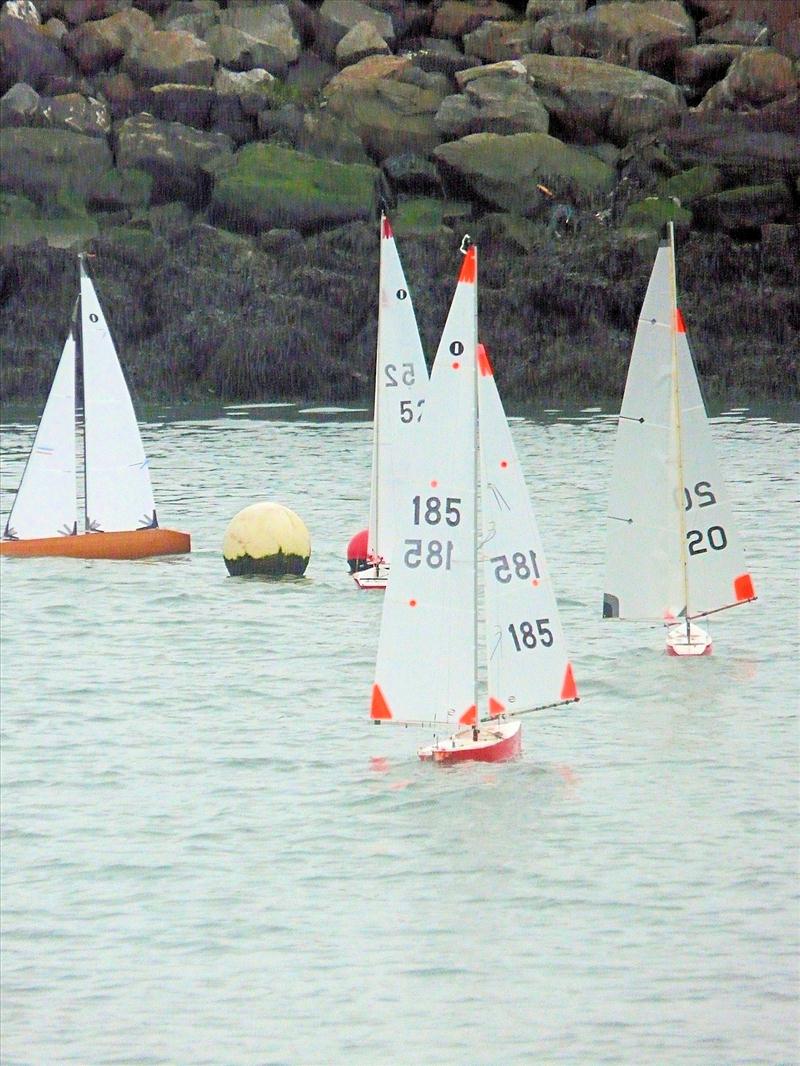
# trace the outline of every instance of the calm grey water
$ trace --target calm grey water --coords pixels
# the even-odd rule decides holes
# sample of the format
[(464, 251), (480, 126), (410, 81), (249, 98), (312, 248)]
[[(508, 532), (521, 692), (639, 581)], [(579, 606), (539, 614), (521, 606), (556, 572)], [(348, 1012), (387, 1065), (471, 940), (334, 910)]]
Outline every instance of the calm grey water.
[[(715, 655), (689, 663), (666, 658), (659, 629), (600, 621), (605, 500), (615, 422), (597, 411), (540, 413), (513, 423), (558, 591), (582, 702), (525, 720), (523, 760), (503, 767), (419, 765), (414, 752), (425, 735), (371, 726), (366, 717), (382, 599), (356, 590), (345, 571), (345, 543), (366, 521), (371, 427), (366, 413), (264, 407), (229, 409), (215, 417), (143, 423), (162, 523), (192, 532), (192, 556), (144, 563), (2, 560), (2, 1060), (4, 1064), (601, 1064), (774, 1064), (798, 1062), (798, 690), (797, 425), (777, 411), (761, 416), (734, 410), (714, 420), (716, 437), (760, 599), (714, 621)], [(312, 532), (312, 558), (305, 580), (271, 583), (228, 578), (220, 553), (224, 529), (237, 510), (262, 498), (295, 508)], [(12, 423), (2, 429), (4, 515), (32, 438), (33, 423)]]

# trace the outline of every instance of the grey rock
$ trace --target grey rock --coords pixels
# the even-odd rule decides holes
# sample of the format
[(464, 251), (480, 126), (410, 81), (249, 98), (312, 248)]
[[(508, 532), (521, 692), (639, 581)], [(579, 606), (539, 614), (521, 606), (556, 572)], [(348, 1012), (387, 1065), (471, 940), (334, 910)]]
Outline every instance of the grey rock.
[(335, 53), (337, 65), (341, 68), (356, 62), (371, 55), (389, 54), (390, 50), (388, 45), (371, 22), (363, 21), (353, 26), (336, 45)]
[(42, 123), (52, 128), (65, 129), (92, 137), (108, 137), (111, 132), (111, 113), (106, 104), (92, 97), (87, 97), (76, 93), (72, 93), (41, 100), (40, 112)]
[(38, 124), (37, 120), (40, 104), (40, 95), (29, 85), (21, 81), (12, 86), (0, 100), (0, 127), (10, 127), (33, 126)]
[(211, 184), (206, 165), (221, 156), (231, 156), (234, 144), (230, 137), (218, 132), (202, 132), (180, 123), (160, 121), (146, 112), (125, 120), (116, 128), (116, 157), (118, 166), (143, 170), (153, 177), (152, 201), (156, 203), (179, 198), (193, 207), (204, 206), (210, 194)]
[(316, 47), (322, 56), (332, 62), (336, 62), (336, 45), (359, 22), (367, 21), (373, 25), (382, 39), (391, 47), (394, 43), (395, 35), (391, 17), (383, 12), (378, 11), (359, 0), (325, 0), (318, 11), (318, 23), (315, 42)]

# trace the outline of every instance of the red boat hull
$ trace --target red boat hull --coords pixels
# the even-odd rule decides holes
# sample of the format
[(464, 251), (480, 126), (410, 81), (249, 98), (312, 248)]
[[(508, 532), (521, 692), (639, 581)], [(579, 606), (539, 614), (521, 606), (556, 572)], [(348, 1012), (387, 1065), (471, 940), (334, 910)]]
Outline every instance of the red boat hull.
[(486, 723), (480, 728), (478, 740), (472, 740), (472, 729), (463, 730), (444, 741), (419, 750), (420, 760), (449, 765), (463, 761), (502, 762), (518, 757), (521, 752), (521, 722), (499, 722), (497, 723)]
[(9, 540), (0, 542), (0, 555), (15, 557), (68, 557), (88, 559), (107, 559), (128, 560), (167, 555), (188, 553), (191, 549), (191, 539), (189, 534), (161, 528), (130, 531), (85, 533), (69, 536), (20, 540)]

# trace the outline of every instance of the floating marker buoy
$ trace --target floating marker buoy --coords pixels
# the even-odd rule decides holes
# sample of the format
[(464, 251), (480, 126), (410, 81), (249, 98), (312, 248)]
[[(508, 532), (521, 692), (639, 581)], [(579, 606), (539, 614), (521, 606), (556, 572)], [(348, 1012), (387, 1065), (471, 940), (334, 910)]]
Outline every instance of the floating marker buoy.
[(352, 574), (368, 568), (368, 538), (369, 534), (367, 528), (353, 536), (349, 542), (347, 548), (347, 559), (350, 573)]
[(247, 506), (232, 519), (226, 531), (223, 543), (223, 555), (229, 574), (233, 576), (254, 575), (282, 576), (287, 575), (302, 576), (306, 570), (310, 556), (310, 536), (304, 523), (297, 514), (287, 507), (276, 503), (262, 502)]

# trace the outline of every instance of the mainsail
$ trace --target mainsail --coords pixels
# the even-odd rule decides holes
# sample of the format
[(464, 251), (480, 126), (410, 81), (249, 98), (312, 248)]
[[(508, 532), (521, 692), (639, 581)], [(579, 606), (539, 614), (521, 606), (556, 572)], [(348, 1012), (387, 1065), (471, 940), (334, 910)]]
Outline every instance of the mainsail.
[(155, 506), (147, 463), (132, 403), (112, 339), (94, 288), (81, 260), (81, 343), (83, 359), (87, 530), (115, 531), (130, 530), (156, 525)]
[(396, 553), (384, 603), (371, 712), (372, 719), (437, 724), (454, 728), (476, 721), (476, 586), (475, 563), (476, 519), (476, 417), (475, 362), (477, 342), (477, 251), (468, 248), (430, 378), (417, 455), (398, 501)]
[(379, 299), (374, 415), (374, 427), (368, 546), (369, 556), (389, 563), (395, 535), (395, 517), (399, 505), (398, 488), (404, 477), (421, 417), (428, 380), (428, 374), (411, 298), (388, 219), (382, 215), (381, 222)]

